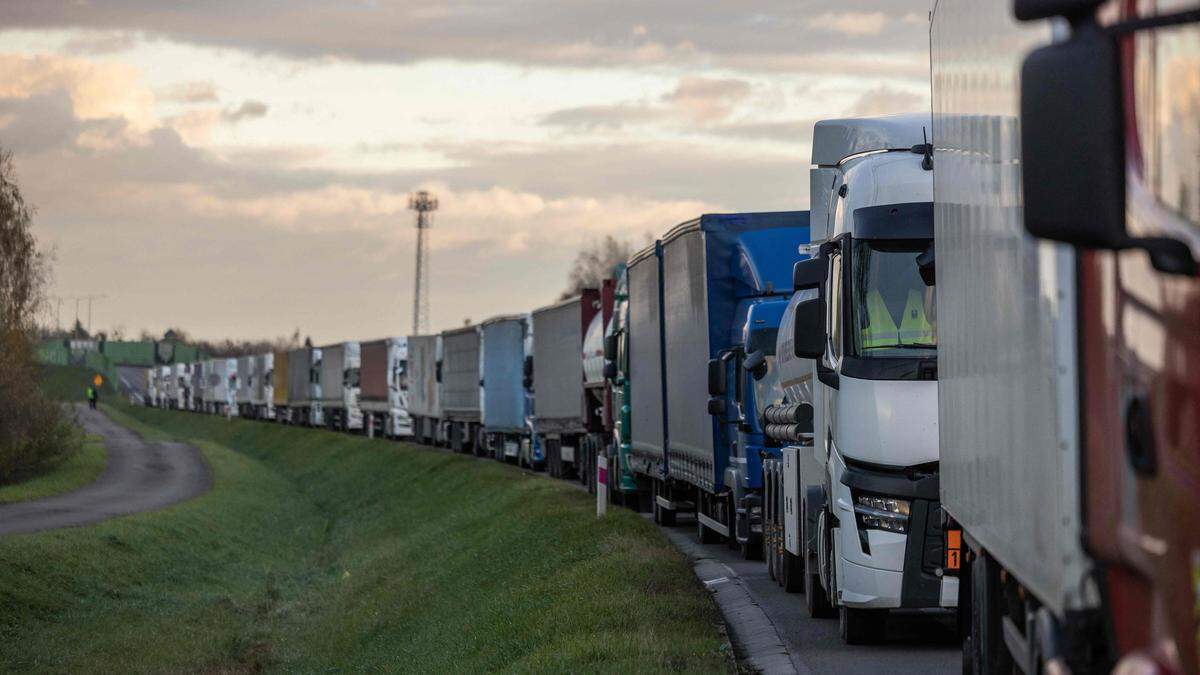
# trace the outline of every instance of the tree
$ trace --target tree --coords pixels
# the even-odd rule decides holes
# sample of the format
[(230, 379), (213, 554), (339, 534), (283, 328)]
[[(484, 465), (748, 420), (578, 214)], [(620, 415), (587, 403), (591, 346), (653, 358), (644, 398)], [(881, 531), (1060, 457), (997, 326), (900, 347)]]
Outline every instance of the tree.
[(604, 239), (591, 242), (578, 252), (569, 273), (567, 287), (560, 296), (560, 300), (576, 295), (586, 288), (599, 288), (603, 280), (612, 276), (615, 267), (628, 259), (633, 252), (633, 246), (630, 242), (617, 239), (611, 235), (606, 235)]
[(38, 247), (32, 228), (32, 209), (26, 205), (16, 181), (10, 153), (0, 149), (0, 422), (0, 483), (14, 482), (48, 469), (63, 460), (79, 447), (78, 435), (73, 426), (65, 421), (59, 406), (44, 395), (39, 387), (33, 347), (38, 313), (42, 309), (50, 272), (48, 256)]

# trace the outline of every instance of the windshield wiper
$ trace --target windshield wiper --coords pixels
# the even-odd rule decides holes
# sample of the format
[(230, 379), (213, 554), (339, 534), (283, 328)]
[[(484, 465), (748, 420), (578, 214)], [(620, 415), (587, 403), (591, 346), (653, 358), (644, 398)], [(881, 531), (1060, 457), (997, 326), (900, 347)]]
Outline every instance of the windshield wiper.
[(937, 349), (937, 344), (921, 343), (913, 343), (911, 344), (877, 345), (867, 348), (867, 350), (886, 349)]

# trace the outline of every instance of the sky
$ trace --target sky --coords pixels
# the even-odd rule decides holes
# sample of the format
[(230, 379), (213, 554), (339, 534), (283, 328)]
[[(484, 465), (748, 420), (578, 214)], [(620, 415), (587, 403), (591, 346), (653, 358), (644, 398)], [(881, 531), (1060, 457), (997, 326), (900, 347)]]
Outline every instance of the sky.
[(271, 338), (299, 331), (319, 343), (410, 333), (416, 235), (407, 195), (424, 188), (440, 199), (431, 234), (431, 326), (439, 330), (552, 303), (563, 289), (575, 252), (609, 234), (640, 245), (700, 213), (806, 209), (812, 124), (818, 119), (929, 110), (927, 1), (849, 0), (834, 4), (804, 0), (459, 0), (230, 0), (173, 4), (152, 0), (4, 0), (0, 12), (0, 147), (11, 151), (25, 199), (35, 206), (35, 233), (55, 257), (52, 295), (62, 298), (61, 323), (75, 320), (75, 296), (94, 294), (92, 329), (160, 332), (172, 325), (207, 339)]

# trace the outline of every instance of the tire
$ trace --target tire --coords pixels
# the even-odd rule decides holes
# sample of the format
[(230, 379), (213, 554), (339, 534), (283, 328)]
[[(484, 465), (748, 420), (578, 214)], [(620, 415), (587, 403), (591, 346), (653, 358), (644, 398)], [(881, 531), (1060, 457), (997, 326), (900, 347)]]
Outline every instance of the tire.
[(805, 581), (806, 569), (802, 558), (782, 549), (780, 565), (785, 572), (784, 581), (780, 584), (787, 593), (807, 593)]
[(999, 566), (986, 555), (981, 552), (973, 561), (970, 573), (971, 581), (971, 632), (969, 642), (970, 672), (980, 675), (1006, 674), (1014, 672), (1015, 665), (1004, 641), (1001, 628), (1001, 614), (1002, 608), (999, 585)]
[(884, 641), (886, 637), (886, 621), (888, 614), (888, 610), (850, 608), (843, 606), (839, 608), (839, 627), (841, 636), (844, 642), (849, 645), (862, 645), (879, 643)]
[(820, 584), (819, 575), (810, 569), (805, 571), (803, 576), (804, 588), (803, 592), (806, 597), (806, 607), (811, 618), (831, 618), (835, 617), (835, 611), (829, 599), (828, 593)]

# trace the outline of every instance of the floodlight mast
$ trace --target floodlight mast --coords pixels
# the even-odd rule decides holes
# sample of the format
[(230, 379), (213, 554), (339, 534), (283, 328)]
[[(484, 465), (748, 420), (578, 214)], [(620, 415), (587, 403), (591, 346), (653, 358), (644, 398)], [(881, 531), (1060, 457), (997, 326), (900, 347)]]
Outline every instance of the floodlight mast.
[(417, 212), (416, 226), (417, 230), (416, 263), (413, 311), (413, 335), (420, 335), (429, 329), (429, 236), (427, 231), (432, 225), (432, 213), (438, 209), (438, 199), (427, 191), (421, 190), (409, 196), (409, 209)]

